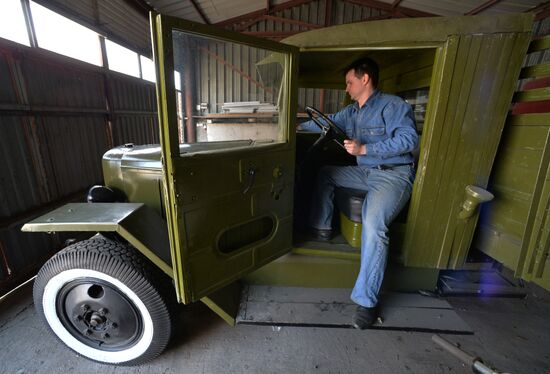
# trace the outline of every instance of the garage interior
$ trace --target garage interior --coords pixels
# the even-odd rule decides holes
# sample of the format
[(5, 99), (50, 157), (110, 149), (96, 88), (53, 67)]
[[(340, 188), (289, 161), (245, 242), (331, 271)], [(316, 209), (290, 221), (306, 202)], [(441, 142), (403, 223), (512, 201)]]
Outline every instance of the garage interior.
[[(0, 148), (4, 159), (0, 181), (0, 332), (2, 373), (110, 372), (115, 373), (218, 373), (297, 373), (482, 372), (457, 358), (432, 339), (437, 334), (499, 373), (545, 373), (550, 371), (550, 226), (548, 222), (550, 198), (550, 2), (538, 0), (480, 0), (458, 1), (412, 0), (268, 0), (264, 1), (192, 0), (4, 0), (0, 24)], [(68, 349), (50, 331), (35, 308), (32, 293), (35, 276), (43, 264), (66, 245), (91, 236), (75, 232), (31, 233), (20, 231), (23, 225), (68, 203), (84, 203), (90, 186), (104, 184), (105, 152), (121, 146), (140, 152), (140, 146), (161, 143), (156, 85), (159, 61), (154, 62), (150, 11), (185, 20), (195, 27), (209, 26), (264, 40), (266, 48), (276, 41), (301, 47), (296, 122), (304, 121), (308, 104), (332, 114), (349, 101), (338, 78), (315, 79), (331, 69), (342, 68), (364, 52), (315, 49), (307, 50), (308, 34), (328, 42), (339, 25), (368, 23), (374, 30), (379, 22), (461, 16), (505, 17), (512, 13), (532, 14), (532, 27), (520, 73), (507, 83), (515, 88), (512, 99), (506, 101), (505, 118), (491, 118), (501, 126), (494, 143), (496, 156), (485, 165), (491, 173), (476, 178), (477, 184), (491, 192), (496, 198), (481, 205), (456, 253), (454, 247), (444, 259), (397, 250), (391, 257), (383, 288), (388, 308), (372, 330), (356, 331), (347, 323), (351, 303), (346, 296), (354, 280), (359, 253), (353, 251), (353, 239), (342, 235), (331, 242), (333, 250), (295, 238), (291, 253), (244, 277), (246, 302), (234, 327), (227, 326), (217, 293), (187, 305), (177, 305), (173, 336), (165, 352), (150, 361), (134, 367), (98, 364)], [(196, 37), (192, 60), (183, 50), (175, 54), (173, 74), (162, 72), (173, 81), (175, 134), (182, 154), (202, 151), (223, 141), (261, 143), (266, 136), (275, 143), (287, 134), (276, 126), (282, 91), (271, 88), (287, 76), (268, 66), (282, 56), (236, 46), (228, 47)], [(367, 53), (387, 69), (382, 72), (382, 90), (400, 95), (412, 105), (420, 135), (431, 134), (429, 107), (437, 63), (437, 46), (420, 45), (413, 49), (378, 48)], [(144, 150), (136, 164), (146, 167), (156, 199), (135, 190), (129, 199), (163, 210), (160, 155)], [(404, 235), (407, 211), (394, 227), (396, 249), (413, 236)], [(199, 213), (193, 216), (196, 232), (207, 231)], [(275, 184), (270, 193), (278, 198), (287, 190)], [(315, 139), (302, 134), (295, 142), (311, 144)], [(483, 74), (498, 74), (500, 67), (486, 66)], [(229, 249), (232, 245), (230, 234), (221, 234)], [(421, 164), (429, 147), (424, 146), (419, 155)], [(302, 212), (294, 210), (294, 220), (304, 219)], [(413, 265), (432, 269), (416, 273)], [(432, 226), (445, 216), (433, 216)], [(180, 287), (177, 297), (187, 300)], [(186, 88), (197, 87), (193, 97)], [(467, 129), (454, 135), (465, 138)], [(464, 116), (473, 123), (481, 119)], [(293, 302), (298, 296), (309, 301)], [(184, 34), (173, 37), (188, 40)]]

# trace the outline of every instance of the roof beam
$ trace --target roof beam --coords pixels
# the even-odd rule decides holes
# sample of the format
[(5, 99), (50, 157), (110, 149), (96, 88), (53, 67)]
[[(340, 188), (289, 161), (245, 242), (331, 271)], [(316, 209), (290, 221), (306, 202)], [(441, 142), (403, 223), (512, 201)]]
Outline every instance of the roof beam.
[(259, 17), (251, 20), (250, 21), (238, 26), (235, 30), (238, 31), (244, 31), (249, 27), (261, 21), (272, 21), (276, 22), (292, 24), (304, 27), (310, 29), (315, 29), (320, 28), (323, 26), (303, 21), (295, 20), (282, 17), (273, 16), (267, 15), (263, 15)]
[(392, 8), (396, 8), (402, 1), (403, 0), (395, 0), (392, 4)]
[(205, 14), (196, 2), (196, 0), (189, 0), (195, 9), (198, 13), (205, 24), (211, 24), (211, 23)]
[(233, 30), (237, 31), (241, 31), (245, 30), (251, 26), (261, 21), (262, 19), (262, 17), (259, 17), (252, 19), (245, 23), (240, 25)]
[(548, 17), (550, 17), (550, 9), (543, 11), (536, 13), (535, 17), (535, 21), (538, 21), (544, 19)]
[[(258, 18), (266, 14), (266, 10), (267, 9), (264, 8), (239, 16), (215, 23), (215, 25), (223, 27), (232, 25), (241, 22), (249, 20), (253, 18)], [(270, 7), (268, 14), (272, 14), (276, 12), (304, 4), (312, 2), (314, 0), (292, 0)]]
[(542, 3), (527, 10), (524, 12), (532, 12), (536, 14), (540, 12), (542, 12), (548, 9), (550, 9), (550, 1), (545, 1), (547, 2)]
[(259, 21), (260, 21), (260, 17), (265, 14), (265, 9), (260, 9), (260, 10), (248, 13), (244, 15), (235, 17), (222, 21), (215, 23), (216, 26), (224, 27), (226, 26), (230, 26), (246, 21), (251, 21), (252, 23), (253, 24)]
[(499, 3), (502, 0), (489, 0), (477, 7), (466, 13), (464, 14), (467, 15), (475, 15)]
[(295, 31), (243, 31), (242, 34), (250, 35), (259, 37), (270, 38), (283, 38), (291, 36), (301, 32), (297, 30)]
[(429, 17), (440, 16), (437, 14), (431, 13), (413, 9), (400, 6), (393, 7), (393, 4), (387, 3), (382, 2), (377, 0), (342, 0), (342, 1), (350, 3), (369, 7), (389, 12), (393, 14), (395, 10), (396, 11), (404, 15), (412, 17)]

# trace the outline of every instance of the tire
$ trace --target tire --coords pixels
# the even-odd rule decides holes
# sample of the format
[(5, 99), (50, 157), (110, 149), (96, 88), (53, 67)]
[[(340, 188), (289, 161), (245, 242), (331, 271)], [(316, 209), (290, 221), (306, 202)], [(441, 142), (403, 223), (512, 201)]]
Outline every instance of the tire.
[(150, 360), (159, 355), (166, 347), (169, 342), (173, 328), (172, 309), (174, 304), (175, 292), (169, 278), (148, 262), (146, 258), (129, 245), (95, 237), (67, 247), (50, 259), (41, 269), (35, 281), (33, 292), (34, 303), (38, 311), (55, 335), (70, 348), (80, 355), (101, 363), (121, 365), (137, 365)]

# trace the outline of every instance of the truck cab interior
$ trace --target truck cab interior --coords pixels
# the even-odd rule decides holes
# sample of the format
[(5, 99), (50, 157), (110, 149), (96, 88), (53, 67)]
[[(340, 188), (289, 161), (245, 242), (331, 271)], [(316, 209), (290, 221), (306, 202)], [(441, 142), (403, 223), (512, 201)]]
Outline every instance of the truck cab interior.
[[(426, 48), (412, 49), (401, 48), (397, 49), (353, 51), (346, 50), (323, 52), (308, 52), (300, 54), (299, 85), (300, 95), (298, 105), (298, 121), (309, 120), (305, 107), (311, 105), (318, 108), (327, 115), (342, 109), (352, 101), (344, 89), (344, 69), (359, 58), (370, 57), (378, 63), (380, 68), (380, 77), (379, 90), (400, 96), (412, 106), (415, 116), (417, 132), (421, 138), (428, 100), (430, 82), (435, 55), (435, 48)], [(304, 224), (311, 204), (315, 203), (311, 198), (317, 170), (324, 165), (356, 165), (355, 157), (351, 156), (330, 136), (317, 143), (322, 134), (298, 130), (296, 142), (295, 226), (298, 233), (308, 231)], [(361, 220), (361, 206), (366, 193), (348, 188), (337, 188), (335, 192), (335, 206), (338, 211), (334, 216), (333, 228), (337, 234), (331, 243), (316, 242), (309, 240), (308, 235), (295, 235), (295, 246), (320, 250), (335, 254), (342, 251), (352, 253), (356, 252), (360, 246)], [(391, 226), (392, 259), (400, 260), (400, 246), (392, 243), (399, 243), (406, 224), (408, 208), (408, 203)], [(420, 145), (413, 153), (415, 157), (415, 165), (419, 165)]]

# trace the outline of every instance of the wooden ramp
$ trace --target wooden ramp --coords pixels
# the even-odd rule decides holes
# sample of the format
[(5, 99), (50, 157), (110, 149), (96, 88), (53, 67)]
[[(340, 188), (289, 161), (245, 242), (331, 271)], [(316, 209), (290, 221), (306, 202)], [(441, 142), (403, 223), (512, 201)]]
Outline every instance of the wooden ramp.
[[(237, 324), (246, 324), (280, 326), (322, 327), (333, 328), (352, 328), (351, 321), (356, 305), (349, 299), (350, 289), (328, 288), (280, 287), (250, 285), (243, 288), (239, 313), (237, 317)], [(471, 329), (454, 311), (452, 306), (444, 300), (423, 296), (419, 294), (395, 293), (382, 294), (381, 301), (380, 319), (371, 327), (375, 329), (462, 334), (474, 334)]]

